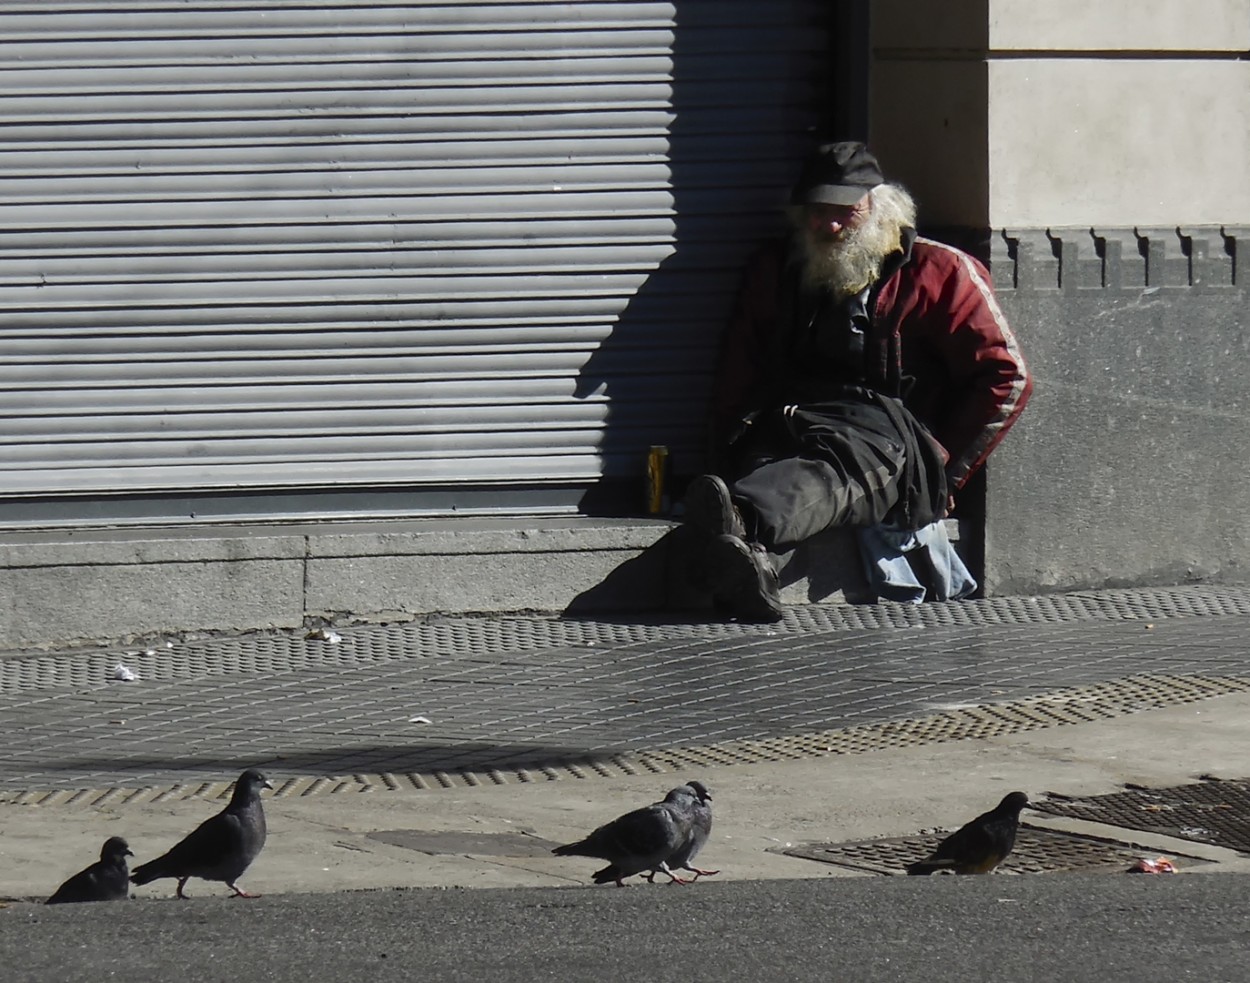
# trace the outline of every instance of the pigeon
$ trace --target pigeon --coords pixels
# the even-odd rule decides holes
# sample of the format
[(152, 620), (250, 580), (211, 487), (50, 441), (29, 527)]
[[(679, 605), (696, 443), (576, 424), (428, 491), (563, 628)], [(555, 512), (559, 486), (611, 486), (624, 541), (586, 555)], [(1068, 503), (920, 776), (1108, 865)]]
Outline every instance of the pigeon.
[(99, 860), (66, 880), (44, 903), (48, 904), (126, 900), (129, 892), (129, 874), (126, 857), (133, 855), (125, 839), (115, 836), (106, 840), (102, 847)]
[(236, 882), (259, 854), (266, 841), (266, 826), (260, 795), (260, 789), (273, 787), (259, 770), (249, 769), (237, 779), (230, 803), (219, 813), (206, 820), (164, 855), (135, 869), (131, 877), (133, 884), (144, 885), (161, 878), (178, 878), (176, 897), (185, 900), (184, 887), (190, 877), (223, 882), (234, 891), (236, 897), (256, 897), (239, 888)]
[(1029, 804), (1025, 793), (1016, 791), (1006, 795), (994, 809), (975, 818), (944, 839), (928, 858), (908, 865), (907, 873), (911, 875), (928, 875), (935, 872), (949, 870), (959, 874), (983, 874), (993, 870), (1009, 855), (1014, 846), (1021, 810)]
[(664, 800), (628, 813), (596, 829), (581, 841), (556, 847), (552, 852), (558, 856), (584, 856), (607, 860), (610, 865), (594, 873), (594, 883), (603, 884), (612, 881), (619, 887), (624, 887), (623, 878), (648, 870), (666, 873), (673, 883), (688, 883), (669, 870), (668, 860), (683, 847), (691, 835), (698, 798), (691, 786), (681, 786), (670, 791)]
[[(697, 800), (693, 806), (693, 822), (688, 836), (685, 841), (667, 860), (670, 876), (672, 870), (687, 870), (694, 874), (694, 880), (701, 876), (715, 876), (719, 871), (702, 869), (692, 866), (692, 861), (705, 844), (710, 834), (712, 824), (711, 795), (705, 785), (698, 781), (690, 781), (685, 786), (694, 792)], [(653, 870), (644, 876), (648, 881), (653, 882), (657, 870)]]

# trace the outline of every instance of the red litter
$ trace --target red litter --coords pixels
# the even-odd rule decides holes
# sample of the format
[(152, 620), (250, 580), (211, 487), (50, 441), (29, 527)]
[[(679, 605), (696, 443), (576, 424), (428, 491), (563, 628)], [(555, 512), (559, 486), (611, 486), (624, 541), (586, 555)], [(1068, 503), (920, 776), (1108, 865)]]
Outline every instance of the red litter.
[(1142, 858), (1129, 867), (1127, 872), (1132, 873), (1159, 874), (1177, 874), (1177, 868), (1171, 860), (1165, 857), (1158, 857), (1153, 860)]

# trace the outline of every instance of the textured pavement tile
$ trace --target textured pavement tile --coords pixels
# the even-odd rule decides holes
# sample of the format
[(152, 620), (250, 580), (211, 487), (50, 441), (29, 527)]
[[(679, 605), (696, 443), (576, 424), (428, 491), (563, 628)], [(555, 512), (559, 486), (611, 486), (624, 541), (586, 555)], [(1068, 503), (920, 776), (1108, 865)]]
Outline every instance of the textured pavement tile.
[[(902, 627), (830, 627), (831, 613), (799, 610), (779, 629), (722, 625), (565, 622), (518, 618), (343, 629), (340, 645), (263, 635), (208, 639), (144, 657), (138, 683), (110, 683), (105, 672), (112, 655), (40, 656), (24, 668), (0, 661), (0, 714), (11, 736), (10, 754), (0, 764), (0, 788), (73, 787), (218, 779), (249, 761), (278, 761), (286, 774), (333, 775), (358, 771), (451, 769), (564, 755), (757, 738), (927, 715), (944, 706), (1008, 700), (1069, 686), (1115, 680), (1135, 673), (1236, 673), (1246, 671), (1244, 639), (1250, 620), (1250, 592), (1226, 589), (1137, 595), (1121, 591), (1099, 598), (988, 601), (933, 613), (887, 610), (858, 615), (900, 619)], [(907, 618), (952, 618), (959, 623), (915, 626)]]

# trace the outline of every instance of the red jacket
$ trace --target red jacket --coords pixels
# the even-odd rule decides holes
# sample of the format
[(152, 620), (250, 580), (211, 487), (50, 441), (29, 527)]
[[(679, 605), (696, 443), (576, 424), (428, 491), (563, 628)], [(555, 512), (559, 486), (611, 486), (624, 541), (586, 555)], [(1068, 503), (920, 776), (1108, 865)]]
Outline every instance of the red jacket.
[[(976, 259), (950, 246), (909, 234), (903, 249), (870, 292), (867, 307), (871, 321), (864, 337), (865, 385), (898, 396), (948, 452), (947, 477), (952, 490), (959, 488), (982, 463), (1022, 412), (1033, 386), (1016, 340), (994, 296), (988, 271)], [(796, 350), (790, 325), (793, 286), (783, 243), (775, 243), (760, 252), (748, 267), (723, 342), (713, 397), (713, 437), (723, 444), (747, 413), (813, 399), (810, 382), (795, 381), (805, 371), (804, 354)]]

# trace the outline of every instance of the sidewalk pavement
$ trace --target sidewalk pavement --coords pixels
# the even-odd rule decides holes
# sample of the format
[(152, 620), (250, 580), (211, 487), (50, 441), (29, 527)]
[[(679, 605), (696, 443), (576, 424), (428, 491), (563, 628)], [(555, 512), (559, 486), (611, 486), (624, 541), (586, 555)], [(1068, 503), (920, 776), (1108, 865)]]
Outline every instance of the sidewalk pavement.
[[(789, 845), (898, 836), (958, 825), (1013, 790), (1083, 795), (1249, 774), (1244, 752), (1250, 733), (1250, 589), (1193, 587), (993, 600), (926, 607), (799, 608), (778, 627), (694, 624), (659, 620), (570, 622), (541, 617), (431, 619), (410, 625), (344, 627), (310, 639), (302, 632), (151, 642), (151, 647), (18, 655), (0, 660), (0, 702), (10, 748), (0, 768), (0, 898), (40, 898), (94, 859), (107, 836), (126, 836), (140, 863), (162, 852), (221, 805), (226, 785), (244, 766), (261, 766), (278, 787), (265, 801), (270, 841), (242, 882), (248, 890), (271, 894), (417, 886), (466, 887), (588, 885), (595, 860), (551, 857), (549, 849), (697, 777), (712, 789), (716, 821), (699, 864), (721, 870), (720, 879), (858, 876), (855, 871), (780, 854)], [(1250, 861), (1231, 850), (1028, 812), (1026, 822), (1139, 844), (1145, 853), (1183, 853), (1218, 861), (1193, 871), (1242, 871)], [(228, 894), (225, 886), (191, 881), (190, 894)], [(141, 896), (172, 895), (171, 881), (134, 889)], [(109, 678), (119, 661), (139, 674), (133, 683)]]

